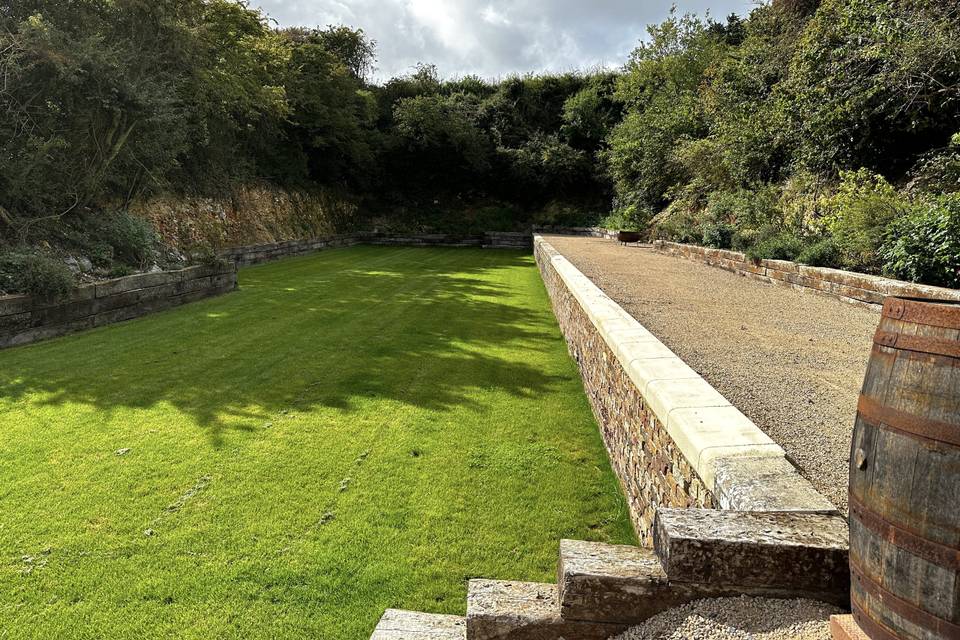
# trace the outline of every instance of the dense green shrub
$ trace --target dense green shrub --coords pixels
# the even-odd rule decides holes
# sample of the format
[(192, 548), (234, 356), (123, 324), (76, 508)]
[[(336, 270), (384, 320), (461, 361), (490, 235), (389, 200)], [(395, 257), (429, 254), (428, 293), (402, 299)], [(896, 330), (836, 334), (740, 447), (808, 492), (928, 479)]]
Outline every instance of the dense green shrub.
[[(98, 216), (90, 221), (90, 228), (102, 253), (90, 258), (100, 262), (118, 261), (129, 266), (140, 267), (147, 266), (156, 259), (159, 242), (153, 229), (147, 221), (123, 211)], [(106, 255), (109, 249), (109, 261)]]
[(701, 223), (696, 214), (689, 209), (682, 207), (669, 208), (653, 217), (652, 222), (652, 233), (653, 238), (683, 243), (702, 244), (703, 240), (703, 232)]
[(677, 144), (683, 140), (703, 137), (707, 132), (699, 91), (707, 68), (723, 57), (727, 46), (707, 22), (690, 15), (680, 17), (672, 15), (663, 23), (649, 28), (650, 39), (633, 51), (627, 65), (626, 72), (618, 82), (616, 97), (626, 105), (627, 111), (623, 122), (614, 129), (609, 138), (609, 150), (604, 156), (619, 197), (634, 193), (652, 207), (660, 208), (666, 203), (668, 191), (683, 181), (688, 174), (676, 152)]
[(746, 253), (747, 257), (753, 260), (765, 259), (794, 260), (804, 251), (804, 241), (789, 231), (785, 231), (760, 240), (747, 249)]
[(721, 222), (709, 222), (703, 226), (702, 237), (702, 241), (704, 246), (722, 249), (728, 249), (732, 248), (733, 238), (737, 228), (732, 224)]
[(796, 261), (807, 265), (821, 267), (834, 267), (841, 263), (841, 254), (840, 249), (832, 238), (825, 238), (807, 245), (796, 257)]
[(957, 105), (960, 95), (960, 5), (939, 0), (824, 0), (802, 35), (791, 64), (785, 91), (789, 116), (795, 126), (803, 163), (817, 170), (855, 169), (863, 165), (875, 171), (892, 172), (905, 169), (914, 154), (945, 143), (956, 130)]
[(597, 75), (589, 79), (586, 87), (569, 97), (563, 104), (563, 123), (560, 134), (572, 145), (593, 152), (601, 148), (608, 134), (622, 117), (622, 105), (614, 97), (617, 75), (610, 73)]
[(879, 253), (883, 261), (883, 272), (892, 277), (948, 287), (960, 287), (960, 194), (951, 194), (933, 198), (928, 198), (916, 203), (907, 214), (900, 217), (891, 225)]
[(506, 159), (509, 164), (511, 174), (519, 185), (538, 185), (543, 188), (562, 189), (572, 184), (590, 179), (590, 167), (585, 153), (560, 140), (557, 135), (548, 135), (536, 134), (518, 149), (499, 148), (498, 152)]
[(960, 133), (953, 135), (951, 143), (948, 147), (928, 152), (919, 159), (909, 174), (910, 179), (909, 186), (911, 190), (918, 190), (930, 193), (951, 193), (960, 192)]
[(839, 249), (842, 267), (878, 272), (883, 262), (877, 253), (891, 223), (909, 208), (909, 201), (882, 177), (863, 169), (856, 172), (842, 172), (840, 184), (835, 194), (826, 201), (827, 213), (822, 220)]
[(62, 260), (28, 249), (0, 250), (0, 291), (7, 293), (19, 293), (30, 294), (45, 299), (56, 299), (66, 296), (77, 285), (74, 276)]

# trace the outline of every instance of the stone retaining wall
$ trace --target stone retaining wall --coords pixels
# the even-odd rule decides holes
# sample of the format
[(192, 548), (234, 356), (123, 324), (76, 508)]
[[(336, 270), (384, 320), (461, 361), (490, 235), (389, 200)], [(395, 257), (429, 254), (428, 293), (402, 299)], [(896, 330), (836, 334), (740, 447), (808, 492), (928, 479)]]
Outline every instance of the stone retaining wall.
[(734, 406), (560, 254), (542, 236), (535, 236), (534, 254), (560, 326), (580, 371), (612, 464), (627, 497), (632, 521), (642, 544), (651, 545), (654, 517), (659, 507), (775, 512), (836, 513), (836, 508), (804, 479), (787, 459), (785, 452)]
[(600, 227), (570, 227), (548, 226), (534, 226), (534, 234), (548, 234), (578, 236), (595, 237), (616, 240), (618, 232)]
[(0, 296), (0, 348), (17, 346), (138, 317), (146, 314), (232, 290), (237, 287), (237, 268), (287, 257), (307, 255), (324, 249), (369, 244), (381, 245), (528, 249), (533, 245), (530, 233), (488, 232), (474, 235), (426, 234), (401, 235), (368, 233), (342, 234), (307, 240), (295, 240), (228, 248), (218, 254), (228, 264), (220, 267), (193, 267), (177, 271), (140, 274), (80, 287), (64, 300), (49, 302), (26, 296)]
[(197, 266), (175, 271), (139, 274), (79, 287), (67, 299), (50, 302), (24, 295), (0, 297), (0, 348), (17, 346), (138, 317), (143, 315), (234, 290), (237, 285), (237, 271), (235, 263), (216, 266)]
[(653, 247), (661, 252), (697, 261), (761, 281), (787, 286), (803, 291), (811, 291), (879, 311), (886, 296), (912, 297), (960, 301), (960, 291), (912, 283), (836, 269), (808, 266), (788, 261), (776, 260), (750, 260), (744, 253), (657, 240)]
[(308, 240), (298, 240), (229, 248), (220, 252), (220, 256), (227, 260), (234, 261), (241, 267), (286, 257), (305, 255), (325, 249), (366, 244), (382, 246), (458, 247), (521, 249), (529, 249), (533, 246), (531, 234), (508, 232), (487, 232), (483, 234), (401, 234), (369, 233), (343, 234)]
[(275, 243), (263, 244), (229, 248), (220, 252), (220, 256), (224, 259), (235, 263), (239, 266), (247, 266), (286, 257), (290, 257), (310, 254), (325, 249), (357, 245), (360, 241), (356, 235), (335, 235), (322, 238), (307, 240), (294, 240)]

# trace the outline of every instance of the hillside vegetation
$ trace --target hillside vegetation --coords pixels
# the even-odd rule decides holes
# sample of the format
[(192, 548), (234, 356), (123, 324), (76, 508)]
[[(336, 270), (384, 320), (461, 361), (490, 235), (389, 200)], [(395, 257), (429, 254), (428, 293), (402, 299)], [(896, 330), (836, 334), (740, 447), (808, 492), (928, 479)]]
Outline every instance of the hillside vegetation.
[[(744, 250), (754, 257), (786, 258), (960, 287), (960, 7), (932, 0), (781, 0), (723, 20), (676, 14), (650, 29), (619, 71), (516, 76), (493, 82), (470, 76), (443, 80), (430, 64), (380, 84), (371, 81), (377, 47), (361, 30), (348, 27), (278, 29), (262, 13), (228, 0), (79, 0), (26, 0), (0, 7), (0, 238), (0, 290), (54, 293), (68, 287), (77, 273), (98, 276), (183, 260), (186, 255), (255, 237), (266, 228), (289, 234), (358, 228), (460, 231), (528, 228), (531, 223), (592, 224), (648, 229), (654, 236)], [(303, 206), (288, 209), (293, 222), (250, 223), (236, 232), (178, 230), (176, 251), (170, 251), (170, 221), (155, 202), (233, 201), (249, 187), (278, 193), (278, 201), (313, 202), (303, 226)]]

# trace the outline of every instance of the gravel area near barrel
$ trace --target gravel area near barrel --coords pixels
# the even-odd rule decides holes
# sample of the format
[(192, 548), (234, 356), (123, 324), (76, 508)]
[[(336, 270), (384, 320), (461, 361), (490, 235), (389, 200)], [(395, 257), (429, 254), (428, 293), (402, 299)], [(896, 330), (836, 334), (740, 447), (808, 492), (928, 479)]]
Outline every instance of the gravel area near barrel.
[(808, 479), (846, 514), (847, 508), (848, 456), (857, 400), (872, 345), (872, 338), (880, 314), (823, 296), (751, 280), (714, 267), (657, 253), (650, 248), (620, 245), (613, 241), (591, 238), (549, 236), (550, 243), (725, 396), (786, 450)]
[(744, 597), (701, 600), (666, 611), (621, 634), (616, 640), (830, 640), (829, 615), (843, 613), (831, 605), (808, 600), (782, 600)]

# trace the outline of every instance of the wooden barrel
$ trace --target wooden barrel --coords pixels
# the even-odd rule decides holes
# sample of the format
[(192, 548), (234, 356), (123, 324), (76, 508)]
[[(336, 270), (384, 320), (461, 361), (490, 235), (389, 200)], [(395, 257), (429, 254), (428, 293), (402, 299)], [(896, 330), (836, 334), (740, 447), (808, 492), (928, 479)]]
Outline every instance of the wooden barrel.
[(960, 640), (960, 303), (897, 298), (886, 299), (859, 401), (851, 452), (850, 473), (850, 531), (851, 603), (856, 621), (873, 640)]

